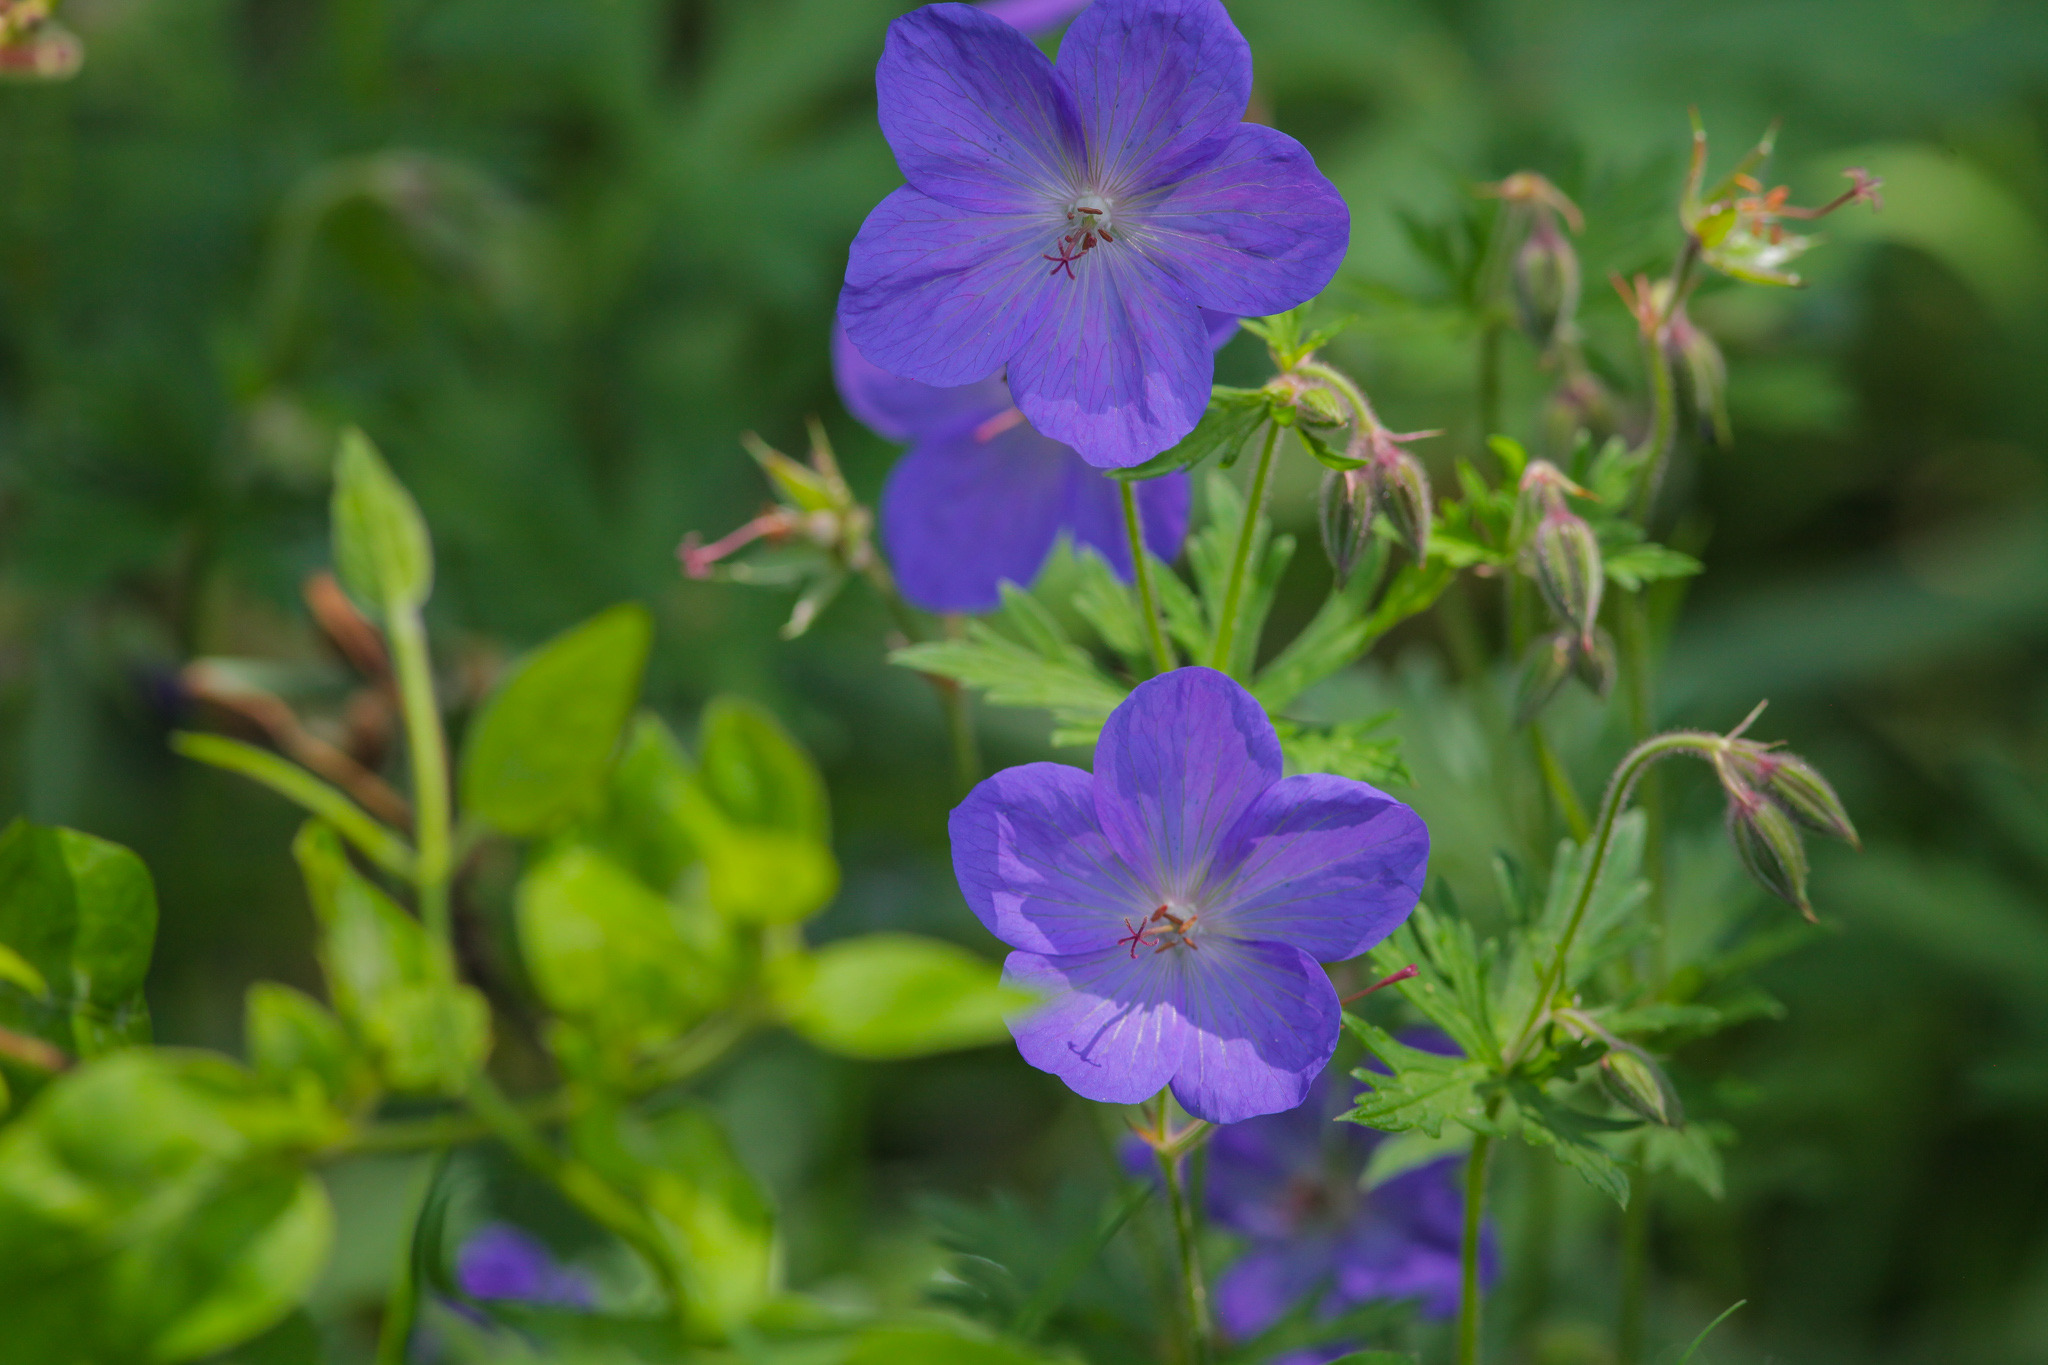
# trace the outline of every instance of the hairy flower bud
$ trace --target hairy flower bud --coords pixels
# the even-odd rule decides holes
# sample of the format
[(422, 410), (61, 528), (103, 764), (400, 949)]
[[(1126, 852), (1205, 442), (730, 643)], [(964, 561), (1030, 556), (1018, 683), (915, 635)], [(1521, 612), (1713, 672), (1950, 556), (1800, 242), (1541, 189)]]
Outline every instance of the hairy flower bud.
[(1826, 779), (1810, 763), (1796, 755), (1771, 751), (1750, 742), (1737, 741), (1731, 761), (1747, 783), (1784, 809), (1796, 823), (1812, 831), (1860, 847), (1860, 839), (1840, 799)]
[(1327, 471), (1322, 482), (1318, 500), (1319, 526), (1324, 547), (1339, 586), (1347, 583), (1368, 542), (1375, 505), (1373, 486), (1365, 468), (1347, 471)]
[(1663, 1069), (1642, 1050), (1629, 1044), (1615, 1041), (1599, 1063), (1602, 1086), (1616, 1102), (1647, 1120), (1668, 1127), (1683, 1127), (1685, 1120), (1682, 1104)]
[(1396, 447), (1392, 458), (1377, 461), (1368, 469), (1376, 484), (1375, 495), (1398, 540), (1418, 562), (1426, 557), (1429, 533), (1433, 516), (1428, 476), (1418, 461)]
[(1687, 379), (1690, 399), (1704, 435), (1717, 446), (1726, 447), (1732, 443), (1732, 426), (1727, 407), (1727, 366), (1721, 351), (1711, 336), (1693, 324), (1681, 305), (1666, 325), (1666, 354), (1674, 365), (1681, 367)]
[(1807, 894), (1808, 863), (1797, 825), (1782, 807), (1750, 788), (1733, 789), (1727, 811), (1727, 829), (1742, 867), (1767, 891), (1799, 909), (1810, 922), (1816, 919)]
[(1312, 387), (1300, 392), (1296, 400), (1297, 419), (1304, 425), (1329, 428), (1341, 426), (1350, 420), (1351, 415), (1348, 407), (1340, 396), (1325, 387)]
[(1556, 498), (1544, 513), (1531, 540), (1531, 557), (1538, 586), (1555, 616), (1575, 633), (1584, 649), (1591, 654), (1604, 583), (1604, 571), (1600, 549), (1591, 527)]
[(1553, 214), (1539, 211), (1530, 232), (1515, 255), (1512, 273), (1513, 296), (1517, 319), (1525, 334), (1539, 347), (1547, 349), (1571, 321), (1579, 302), (1581, 276), (1578, 258)]

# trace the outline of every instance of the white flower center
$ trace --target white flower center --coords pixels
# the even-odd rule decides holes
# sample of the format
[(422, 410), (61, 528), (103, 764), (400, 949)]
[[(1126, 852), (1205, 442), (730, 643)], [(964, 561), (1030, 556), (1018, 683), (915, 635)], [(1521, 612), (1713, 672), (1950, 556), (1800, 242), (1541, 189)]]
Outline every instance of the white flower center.
[(1102, 244), (1114, 244), (1116, 240), (1111, 203), (1106, 196), (1092, 191), (1078, 196), (1064, 208), (1063, 220), (1054, 244), (1054, 252), (1043, 257), (1053, 263), (1051, 274), (1075, 279), (1074, 266), (1088, 253)]

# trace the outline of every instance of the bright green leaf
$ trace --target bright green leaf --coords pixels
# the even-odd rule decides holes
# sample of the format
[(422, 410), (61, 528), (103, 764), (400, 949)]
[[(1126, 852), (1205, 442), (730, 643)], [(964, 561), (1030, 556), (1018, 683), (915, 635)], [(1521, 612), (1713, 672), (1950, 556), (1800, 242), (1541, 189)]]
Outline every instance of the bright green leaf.
[(430, 535), (417, 505), (364, 433), (351, 428), (342, 437), (335, 465), (331, 515), (334, 561), (342, 584), (361, 607), (377, 616), (419, 607), (431, 594), (434, 570)]
[(638, 697), (652, 633), (651, 620), (643, 606), (631, 603), (615, 606), (546, 643), (519, 662), (484, 707), (465, 739), (460, 788), (466, 812), (507, 834), (533, 836), (549, 832), (574, 813), (595, 803)]
[(697, 845), (691, 834), (690, 809), (706, 803), (691, 764), (667, 726), (656, 716), (644, 713), (634, 721), (608, 781), (601, 810), (574, 830), (574, 839), (607, 855), (664, 895), (673, 891), (685, 871), (699, 860)]
[(318, 1086), (322, 1100), (342, 1110), (354, 1110), (367, 1103), (374, 1093), (375, 1081), (340, 1021), (325, 1007), (301, 991), (278, 983), (260, 982), (250, 986), (245, 1005), (245, 1038), (252, 1066), (261, 1077), (289, 1091), (308, 1077)]
[(1009, 1037), (1005, 1017), (1032, 1003), (1030, 994), (1002, 986), (998, 967), (955, 945), (905, 934), (876, 934), (830, 944), (809, 957), (791, 964), (776, 988), (777, 1001), (787, 1021), (802, 1036), (827, 1051), (867, 1059), (913, 1057), (990, 1043)]
[(772, 715), (755, 704), (736, 697), (718, 697), (707, 704), (700, 722), (699, 780), (732, 821), (757, 829), (787, 831), (820, 843), (829, 840), (829, 811), (823, 782), (809, 756), (791, 739)]
[(706, 889), (713, 908), (733, 922), (752, 924), (783, 924), (801, 922), (824, 908), (838, 891), (839, 868), (830, 849), (807, 836), (734, 825), (721, 836), (705, 841)]

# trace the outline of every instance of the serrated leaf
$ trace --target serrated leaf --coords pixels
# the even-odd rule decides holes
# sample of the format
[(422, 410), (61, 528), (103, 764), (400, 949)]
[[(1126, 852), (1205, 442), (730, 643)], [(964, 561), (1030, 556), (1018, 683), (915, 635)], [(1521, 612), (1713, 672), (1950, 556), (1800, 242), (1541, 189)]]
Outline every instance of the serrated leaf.
[(982, 622), (969, 622), (963, 639), (912, 645), (890, 653), (889, 662), (924, 673), (950, 678), (983, 693), (992, 705), (1041, 708), (1052, 712), (1056, 726), (1069, 733), (1097, 734), (1113, 709), (1125, 699), (1126, 691), (1084, 658), (1080, 660), (1050, 660), (1028, 647), (1009, 639)]
[(1148, 673), (1153, 666), (1140, 607), (1132, 587), (1120, 581), (1106, 559), (1092, 546), (1081, 546), (1074, 557), (1080, 581), (1072, 596), (1072, 604), (1107, 646), (1135, 670)]
[(1379, 786), (1412, 784), (1412, 776), (1400, 757), (1398, 738), (1373, 734), (1395, 714), (1390, 712), (1364, 720), (1319, 727), (1283, 720), (1273, 722), (1289, 772), (1325, 773)]
[(1668, 547), (1648, 542), (1643, 542), (1603, 558), (1606, 577), (1623, 588), (1632, 591), (1640, 589), (1644, 584), (1667, 579), (1696, 575), (1702, 571), (1703, 565), (1698, 559)]
[(1114, 478), (1130, 481), (1154, 478), (1189, 467), (1211, 457), (1222, 455), (1226, 460), (1234, 456), (1270, 414), (1270, 402), (1263, 390), (1247, 390), (1218, 385), (1213, 388), (1210, 400), (1195, 428), (1177, 444), (1137, 467), (1104, 471)]
[(1497, 1058), (1502, 1045), (1496, 1033), (1489, 984), (1494, 945), (1480, 945), (1468, 921), (1439, 914), (1429, 904), (1418, 904), (1407, 921), (1368, 955), (1374, 970), (1388, 976), (1409, 966), (1417, 967), (1417, 974), (1394, 987), (1471, 1058)]
[(417, 608), (431, 594), (434, 569), (430, 534), (415, 501), (361, 430), (351, 429), (343, 434), (335, 463), (334, 486), (330, 511), (335, 568), (343, 585), (359, 606), (376, 615)]
[(1578, 1111), (1549, 1098), (1527, 1083), (1514, 1087), (1514, 1109), (1520, 1120), (1518, 1134), (1528, 1144), (1550, 1150), (1558, 1160), (1625, 1209), (1630, 1199), (1630, 1178), (1618, 1159), (1596, 1139), (1599, 1134), (1634, 1129), (1638, 1124), (1608, 1120)]
[(1393, 1071), (1390, 1075), (1362, 1068), (1352, 1074), (1368, 1086), (1347, 1119), (1387, 1132), (1418, 1130), (1433, 1139), (1442, 1137), (1446, 1124), (1454, 1121), (1478, 1133), (1499, 1134), (1501, 1130), (1487, 1115), (1483, 1090), (1492, 1080), (1484, 1064), (1465, 1057), (1450, 1057), (1405, 1046), (1389, 1032), (1348, 1015), (1345, 1021), (1367, 1048)]

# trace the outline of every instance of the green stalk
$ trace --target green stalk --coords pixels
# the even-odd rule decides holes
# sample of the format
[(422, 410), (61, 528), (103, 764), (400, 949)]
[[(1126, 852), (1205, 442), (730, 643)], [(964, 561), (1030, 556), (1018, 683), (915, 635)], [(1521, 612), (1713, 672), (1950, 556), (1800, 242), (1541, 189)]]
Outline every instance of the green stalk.
[(1159, 606), (1154, 591), (1133, 483), (1119, 480), (1123, 514), (1134, 567), (1134, 576), (1149, 641), (1158, 673), (1170, 672), (1175, 666), (1175, 658), (1164, 633)]
[(1649, 1173), (1639, 1164), (1632, 1181), (1632, 1195), (1624, 1217), (1622, 1256), (1623, 1278), (1617, 1332), (1617, 1365), (1638, 1365), (1644, 1349), (1648, 1285)]
[(1210, 1357), (1210, 1327), (1206, 1287), (1200, 1262), (1197, 1230), (1192, 1205), (1186, 1194), (1178, 1158), (1162, 1151), (1157, 1153), (1175, 1228), (1179, 1269), (1184, 1295), (1186, 1320), (1185, 1359), (1188, 1365), (1206, 1365)]
[(1483, 1211), (1492, 1138), (1485, 1134), (1475, 1134), (1465, 1176), (1465, 1202), (1460, 1254), (1460, 1278), (1461, 1290), (1456, 1331), (1455, 1365), (1478, 1365), (1481, 1312), (1480, 1257)]
[(380, 1327), (375, 1359), (376, 1365), (405, 1365), (418, 1314), (420, 1299), (419, 1278), (422, 1224), (428, 1213), (436, 1187), (449, 1163), (449, 1152), (444, 1148), (432, 1165), (422, 1187), (418, 1206), (407, 1226), (391, 1296), (387, 1302)]
[(1566, 825), (1573, 840), (1582, 844), (1590, 834), (1590, 824), (1581, 802), (1544, 732), (1539, 720), (1532, 720), (1529, 729), (1534, 756), (1549, 793)]
[(1239, 539), (1228, 580), (1212, 658), (1212, 667), (1227, 674), (1230, 670), (1237, 620), (1241, 607), (1244, 586), (1259, 519), (1262, 512), (1279, 432), (1278, 425), (1269, 424), (1248, 497)]
[(451, 805), (447, 749), (435, 692), (425, 630), (417, 607), (405, 606), (388, 612), (388, 631), (411, 759), (416, 849), (414, 876), (421, 917), (430, 937), (452, 964), (453, 950), (449, 890), (452, 861)]

